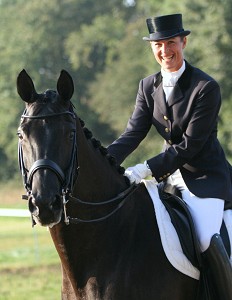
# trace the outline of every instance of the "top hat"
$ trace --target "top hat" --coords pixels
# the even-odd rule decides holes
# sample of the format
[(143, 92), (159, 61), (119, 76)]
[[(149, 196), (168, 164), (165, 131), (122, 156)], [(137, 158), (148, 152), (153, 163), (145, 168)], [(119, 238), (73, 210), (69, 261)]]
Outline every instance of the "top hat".
[(173, 15), (168, 15), (160, 16), (153, 18), (149, 18), (146, 20), (149, 33), (149, 37), (143, 37), (143, 40), (150, 41), (156, 41), (171, 38), (177, 36), (186, 36), (190, 34), (190, 30), (185, 30), (183, 29), (182, 20), (182, 15), (180, 14), (171, 14)]

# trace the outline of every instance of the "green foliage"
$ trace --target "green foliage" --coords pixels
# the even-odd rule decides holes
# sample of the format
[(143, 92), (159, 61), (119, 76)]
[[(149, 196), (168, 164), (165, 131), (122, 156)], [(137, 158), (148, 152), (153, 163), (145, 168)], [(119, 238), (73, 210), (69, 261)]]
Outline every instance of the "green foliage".
[[(129, 116), (133, 109), (136, 94), (139, 81), (142, 77), (146, 75), (146, 67), (144, 67), (144, 61), (145, 55), (150, 54), (142, 39), (139, 32), (136, 29), (138, 24), (130, 23), (127, 28), (127, 33), (114, 50), (118, 55), (111, 60), (104, 69), (104, 72), (98, 74), (95, 81), (94, 80), (90, 86), (90, 93), (92, 96), (89, 100), (89, 105), (95, 108), (103, 122), (108, 122), (117, 132), (119, 134), (125, 126)], [(135, 57), (137, 58), (136, 60), (132, 59)]]
[(232, 139), (231, 120), (231, 112), (232, 102), (232, 98), (230, 97), (227, 102), (223, 102), (222, 106), (220, 122), (219, 123), (219, 130), (218, 135), (219, 139), (223, 145), (225, 151), (228, 159), (231, 163), (232, 161)]
[[(96, 80), (91, 83), (89, 91), (92, 96), (89, 100), (89, 107), (95, 107), (95, 111), (99, 114), (101, 122), (108, 123), (111, 128), (117, 133), (117, 137), (124, 129), (128, 119), (133, 110), (135, 102), (135, 99), (140, 79), (155, 71), (155, 65), (150, 48), (149, 43), (145, 43), (142, 39), (143, 35), (143, 29), (144, 21), (140, 18), (135, 22), (128, 24), (124, 37), (114, 50), (118, 55), (108, 63), (103, 72), (99, 73), (96, 78)], [(152, 131), (135, 152), (126, 160), (125, 165), (134, 164), (139, 161), (143, 161), (154, 153), (158, 153), (161, 148), (161, 144), (160, 139), (154, 131)], [(108, 143), (113, 142), (112, 138)]]
[[(0, 143), (0, 181), (13, 179), (17, 171), (17, 140), (16, 133), (20, 115), (23, 111), (24, 105), (17, 95), (15, 82), (18, 72), (24, 67), (33, 77), (38, 93), (48, 88), (55, 89), (60, 70), (65, 69), (69, 71), (74, 79), (75, 87), (74, 104), (77, 108), (78, 115), (85, 120), (86, 124), (104, 144), (109, 144), (124, 130), (127, 121), (133, 109), (139, 80), (160, 69), (155, 62), (148, 43), (141, 39), (147, 34), (145, 19), (151, 16), (182, 12), (184, 21), (184, 27), (191, 30), (185, 55), (189, 62), (201, 68), (220, 82), (223, 98), (224, 107), (221, 113), (220, 138), (228, 156), (232, 156), (232, 147), (229, 121), (231, 108), (230, 85), (231, 71), (230, 64), (232, 52), (231, 47), (232, 22), (230, 14), (232, 7), (232, 2), (228, 0), (208, 0), (176, 1), (166, 0), (162, 1), (152, 0), (129, 1), (115, 0), (104, 1), (100, 0), (42, 0), (38, 1), (14, 0), (1, 0), (0, 5), (0, 67), (1, 71), (0, 80), (0, 93), (1, 97), (0, 124), (1, 128)], [(126, 163), (134, 164), (157, 153), (161, 147), (162, 142), (154, 131), (149, 136), (138, 149), (128, 159)]]
[[(78, 108), (78, 112), (85, 120), (85, 116), (96, 128), (104, 132), (106, 128), (105, 124), (99, 123), (98, 118), (94, 111), (87, 107), (85, 102), (88, 95), (87, 90), (88, 81), (90, 80), (89, 75), (94, 73), (94, 71), (89, 72), (89, 67), (87, 63), (82, 64), (78, 69), (72, 66), (71, 59), (66, 51), (66, 40), (83, 25), (92, 23), (97, 16), (107, 12), (115, 15), (120, 14), (127, 10), (119, 0), (103, 1), (78, 1), (70, 0), (66, 1), (56, 0), (52, 0), (48, 2), (44, 0), (38, 1), (14, 0), (16, 1), (1, 1), (0, 22), (2, 30), (0, 32), (0, 58), (1, 78), (0, 83), (1, 105), (0, 120), (2, 127), (0, 142), (0, 162), (2, 162), (0, 170), (0, 176), (1, 180), (6, 180), (11, 179), (18, 170), (17, 163), (17, 141), (16, 134), (18, 121), (24, 106), (17, 95), (15, 82), (17, 75), (22, 68), (25, 68), (31, 75), (35, 82), (37, 91), (40, 92), (47, 88), (56, 88), (56, 81), (61, 69), (67, 69), (73, 76), (77, 90), (72, 100)], [(91, 54), (95, 61), (103, 61), (104, 65), (104, 59), (96, 59), (96, 57), (100, 58), (101, 53), (94, 51)], [(87, 115), (91, 115), (90, 119)]]

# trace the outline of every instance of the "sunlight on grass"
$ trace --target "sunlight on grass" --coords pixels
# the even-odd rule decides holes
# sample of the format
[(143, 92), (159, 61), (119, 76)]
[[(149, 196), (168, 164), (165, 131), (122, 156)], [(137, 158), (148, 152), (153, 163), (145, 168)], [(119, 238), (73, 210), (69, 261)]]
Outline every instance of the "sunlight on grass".
[(46, 228), (37, 226), (33, 228), (31, 226), (30, 219), (24, 218), (10, 218), (2, 217), (0, 220), (0, 238), (1, 242), (0, 249), (0, 260), (1, 268), (20, 267), (30, 267), (37, 264), (53, 264), (59, 261), (57, 252), (56, 251), (49, 232)]
[(60, 293), (61, 287), (61, 276), (60, 267), (57, 265), (51, 265), (47, 266), (37, 266), (29, 268), (7, 269), (1, 270), (1, 275), (0, 296), (1, 300), (26, 300), (30, 299), (35, 300), (57, 300), (61, 299)]

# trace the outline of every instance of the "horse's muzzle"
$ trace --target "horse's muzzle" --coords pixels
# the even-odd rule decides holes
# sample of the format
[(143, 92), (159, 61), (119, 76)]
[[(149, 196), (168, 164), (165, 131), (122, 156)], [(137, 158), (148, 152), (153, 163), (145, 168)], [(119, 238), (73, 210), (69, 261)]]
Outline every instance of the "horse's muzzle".
[(49, 197), (50, 198), (39, 196), (34, 197), (32, 194), (29, 198), (29, 202), (28, 203), (29, 207), (29, 211), (31, 212), (33, 219), (36, 223), (42, 226), (47, 226), (51, 227), (60, 222), (61, 220), (63, 210), (61, 197), (58, 195), (54, 196), (53, 198)]

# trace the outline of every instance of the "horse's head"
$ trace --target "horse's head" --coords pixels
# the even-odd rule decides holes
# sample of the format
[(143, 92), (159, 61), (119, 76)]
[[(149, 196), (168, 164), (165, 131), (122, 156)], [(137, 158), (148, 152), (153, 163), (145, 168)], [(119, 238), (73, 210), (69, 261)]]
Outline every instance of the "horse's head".
[(57, 92), (52, 90), (48, 90), (41, 94), (37, 94), (32, 80), (24, 69), (18, 76), (17, 81), (17, 89), (20, 96), (26, 103), (26, 107), (24, 113), (21, 118), (21, 122), (18, 130), (19, 142), (19, 161), (20, 167), (24, 180), (25, 188), (27, 189), (29, 204), (29, 209), (35, 222), (44, 226), (52, 226), (60, 222), (63, 210), (62, 201), (62, 193), (65, 193), (71, 188), (74, 172), (76, 156), (76, 115), (74, 114), (72, 105), (70, 101), (74, 90), (73, 81), (70, 75), (66, 71), (62, 71), (57, 82)]

